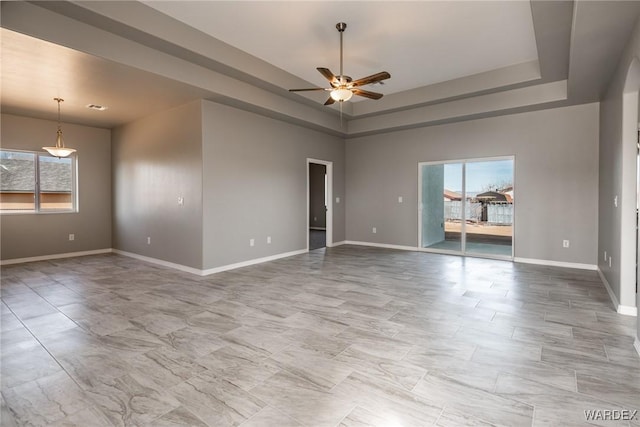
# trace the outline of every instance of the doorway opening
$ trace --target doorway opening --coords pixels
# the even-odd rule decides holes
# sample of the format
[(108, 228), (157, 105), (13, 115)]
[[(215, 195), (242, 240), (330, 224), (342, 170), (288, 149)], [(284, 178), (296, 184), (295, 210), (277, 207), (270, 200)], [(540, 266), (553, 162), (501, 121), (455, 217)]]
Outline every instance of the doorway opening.
[(307, 159), (307, 250), (314, 250), (332, 246), (332, 208), (329, 202), (331, 200), (332, 178), (332, 162), (312, 159)]
[(513, 259), (514, 215), (515, 198), (514, 187), (514, 157), (502, 157), (499, 158), (419, 163), (419, 247), (426, 251), (469, 255), (505, 259)]

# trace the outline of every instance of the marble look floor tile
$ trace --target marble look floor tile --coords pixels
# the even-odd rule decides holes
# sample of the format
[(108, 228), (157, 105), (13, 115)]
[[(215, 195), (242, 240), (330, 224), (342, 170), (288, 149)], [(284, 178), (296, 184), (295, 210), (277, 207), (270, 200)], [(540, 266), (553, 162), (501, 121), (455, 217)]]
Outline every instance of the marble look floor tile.
[(277, 409), (270, 406), (266, 406), (246, 421), (239, 425), (241, 427), (302, 427), (302, 424)]
[(259, 352), (255, 352), (245, 347), (230, 344), (209, 354), (197, 360), (197, 363), (205, 367), (212, 373), (226, 380), (247, 391), (259, 384), (281, 370), (276, 363)]
[(66, 352), (55, 356), (58, 362), (75, 382), (79, 384), (85, 389), (98, 386), (104, 383), (108, 383), (119, 377), (123, 376), (132, 371), (132, 367), (122, 359), (108, 350), (98, 347), (85, 348), (82, 352)]
[(325, 390), (329, 390), (342, 381), (353, 372), (353, 368), (349, 365), (337, 359), (329, 359), (320, 354), (311, 351), (298, 348), (295, 346), (288, 346), (288, 347), (274, 354), (270, 357), (279, 368), (287, 371), (315, 385), (319, 388)]
[(208, 375), (206, 372), (170, 389), (170, 393), (188, 410), (207, 424), (213, 426), (227, 426), (238, 425), (258, 412), (265, 406), (264, 402), (231, 383), (214, 375)]
[(153, 386), (163, 389), (171, 387), (191, 378), (206, 370), (206, 368), (182, 353), (168, 346), (162, 346), (148, 352), (127, 360), (128, 364), (134, 369), (129, 373), (133, 376), (141, 383), (146, 384), (150, 381)]
[(170, 333), (188, 326), (187, 321), (179, 317), (169, 315), (160, 313), (154, 313), (152, 314), (148, 314), (132, 319), (130, 323), (143, 330), (154, 335), (163, 336)]
[(78, 328), (77, 324), (61, 313), (57, 312), (58, 313), (49, 314), (41, 316), (28, 318), (23, 320), (24, 324), (37, 338), (40, 338), (74, 328)]
[(5, 388), (2, 393), (18, 424), (23, 425), (33, 425), (48, 426), (62, 419), (91, 405), (84, 393), (64, 371), (60, 371), (52, 375), (11, 388)]
[(305, 328), (292, 328), (279, 335), (284, 339), (294, 343), (301, 348), (311, 350), (315, 352), (323, 354), (329, 358), (334, 357), (346, 349), (350, 344), (350, 342), (330, 335), (320, 333), (314, 330)]
[(319, 333), (329, 335), (336, 335), (348, 328), (350, 326), (341, 320), (337, 321), (326, 319), (315, 315), (302, 312), (296, 312), (298, 313), (284, 319), (283, 323), (287, 326), (293, 328), (312, 328)]
[(148, 427), (209, 427), (209, 425), (204, 422), (183, 406), (179, 406), (179, 407), (154, 420), (147, 424)]
[(205, 356), (229, 344), (218, 335), (202, 328), (190, 326), (186, 328), (180, 329), (161, 337), (162, 342), (168, 345), (174, 349), (194, 359)]
[(497, 425), (470, 415), (466, 413), (450, 409), (446, 407), (434, 426), (441, 427), (457, 427), (461, 426), (478, 427), (492, 427)]
[[(45, 387), (47, 378), (68, 375), (76, 385), (63, 388), (83, 392), (85, 397), (65, 401), (65, 392), (55, 393), (67, 414), (44, 403), (30, 411), (52, 426), (167, 425), (336, 425), (585, 425), (584, 410), (626, 408), (635, 404), (640, 382), (640, 363), (633, 345), (637, 323), (611, 309), (608, 293), (594, 272), (498, 261), (344, 245), (204, 277), (196, 276), (112, 254), (3, 266), (0, 284), (0, 345), (3, 392), (22, 391), (3, 402), (3, 426), (26, 407), (22, 399), (49, 395), (55, 386)], [(59, 318), (61, 313), (79, 326), (56, 332), (56, 323), (41, 320)], [(39, 336), (37, 340), (21, 322), (30, 323)], [(31, 384), (44, 384), (31, 396)], [(629, 425), (640, 427), (639, 419)]]
[(478, 389), (473, 388), (445, 376), (428, 374), (414, 388), (415, 393), (436, 404), (445, 405), (465, 414), (481, 419), (485, 419), (489, 422), (501, 425), (530, 425), (533, 419), (533, 405), (522, 403), (515, 400), (503, 397)]
[(282, 370), (251, 390), (250, 393), (294, 419), (304, 420), (307, 425), (322, 427), (336, 426), (355, 406), (348, 396), (325, 391), (299, 377)]
[[(548, 386), (516, 376), (507, 374), (499, 376), (496, 388), (496, 393), (501, 396), (534, 405), (536, 409), (534, 426), (548, 426), (557, 425), (557, 420), (563, 419), (563, 425), (582, 425), (586, 424), (585, 410), (598, 409), (625, 409), (607, 402)], [(629, 425), (625, 422), (616, 422), (608, 421), (604, 422), (590, 421), (593, 425)]]
[(2, 333), (23, 327), (22, 323), (13, 313), (9, 312), (7, 313), (3, 313), (0, 317), (0, 329)]
[(308, 293), (300, 293), (293, 296), (292, 300), (310, 304), (310, 305), (317, 306), (337, 307), (346, 301), (344, 300), (332, 297), (328, 297), (316, 294)]
[(413, 426), (420, 427), (425, 425), (425, 421), (418, 419), (409, 419), (406, 416), (401, 419), (397, 418), (395, 414), (383, 413), (380, 411), (371, 411), (356, 405), (356, 407), (340, 422), (339, 427), (378, 427), (397, 426), (401, 425), (405, 427)]
[(0, 394), (0, 421), (4, 427), (17, 427), (17, 423), (15, 418), (13, 414), (6, 404), (4, 399)]
[(59, 365), (44, 348), (38, 346), (25, 349), (25, 351), (16, 352), (9, 354), (2, 354), (0, 361), (0, 371), (2, 379), (2, 388), (10, 388), (42, 378), (59, 372), (63, 369)]
[(223, 340), (235, 345), (246, 348), (250, 351), (258, 353), (264, 356), (268, 356), (283, 349), (292, 343), (288, 339), (282, 338), (278, 332), (267, 328), (251, 328), (243, 326), (220, 336)]
[(68, 415), (62, 419), (48, 425), (48, 427), (73, 427), (77, 426), (82, 427), (113, 427), (114, 425), (104, 413), (99, 410), (97, 406), (93, 405), (80, 410), (80, 411)]
[(226, 316), (224, 316), (207, 311), (204, 311), (188, 318), (187, 321), (188, 325), (194, 326), (209, 330), (214, 333), (221, 334), (231, 331), (242, 326), (242, 324)]
[(341, 393), (353, 400), (356, 405), (386, 420), (392, 420), (399, 425), (429, 425), (435, 422), (442, 410), (442, 406), (385, 381), (359, 372), (355, 372), (334, 389), (334, 393)]
[(110, 381), (104, 382), (86, 389), (86, 393), (102, 413), (108, 418), (110, 422), (117, 426), (144, 425), (180, 406), (179, 402), (168, 392), (155, 389), (141, 384), (128, 374)]
[(640, 383), (632, 384), (624, 384), (579, 373), (576, 374), (577, 386), (577, 391), (581, 393), (603, 401), (616, 402), (626, 406), (626, 409), (636, 409), (640, 412)]
[(414, 347), (409, 343), (398, 339), (381, 336), (379, 334), (353, 327), (350, 327), (343, 332), (337, 335), (336, 338), (350, 341), (353, 347), (377, 356), (394, 360), (401, 360)]
[(335, 357), (334, 360), (345, 364), (351, 367), (352, 369), (369, 376), (381, 379), (407, 390), (412, 390), (419, 380), (426, 374), (427, 370), (403, 361), (397, 361), (380, 357), (373, 355), (354, 347), (350, 347)]

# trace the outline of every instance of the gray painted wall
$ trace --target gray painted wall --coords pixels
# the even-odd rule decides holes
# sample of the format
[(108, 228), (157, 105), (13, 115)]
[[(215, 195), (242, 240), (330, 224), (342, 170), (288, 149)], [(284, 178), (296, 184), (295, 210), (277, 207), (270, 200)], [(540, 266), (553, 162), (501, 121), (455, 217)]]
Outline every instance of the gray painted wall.
[[(635, 223), (635, 173), (628, 166), (635, 166), (633, 160), (635, 153), (633, 134), (631, 139), (625, 139), (623, 135), (623, 94), (630, 68), (634, 59), (640, 60), (640, 21), (638, 21), (628, 42), (601, 104), (600, 123), (600, 156), (598, 265), (621, 305), (640, 307), (640, 299), (634, 290), (632, 268), (637, 258), (633, 227)], [(604, 250), (612, 257), (611, 268), (604, 258)], [(614, 207), (613, 200), (617, 196), (620, 202), (618, 207)], [(640, 316), (637, 323), (640, 332)], [(626, 256), (626, 263), (621, 262)], [(622, 277), (626, 277), (624, 285)], [(637, 81), (633, 86), (638, 87)]]
[[(307, 229), (307, 191), (306, 186), (307, 158), (333, 161), (333, 242), (343, 241), (345, 236), (344, 141), (339, 138), (216, 103), (202, 101), (203, 143), (203, 200), (204, 206), (203, 235), (203, 268), (207, 269), (298, 250), (306, 249)], [(255, 239), (255, 246), (249, 247), (249, 239)], [(267, 235), (272, 237), (272, 244), (266, 244)], [(340, 197), (341, 203), (335, 203), (335, 197)]]
[[(113, 130), (113, 247), (120, 250), (179, 264), (198, 269), (202, 268), (202, 137), (200, 100), (153, 115)], [(178, 197), (184, 198), (184, 206), (179, 206)], [(151, 237), (151, 245), (147, 244), (147, 237)]]
[[(596, 265), (598, 198), (598, 121), (599, 107), (596, 103), (395, 132), (352, 139), (346, 143), (347, 175), (347, 240), (409, 246), (416, 247), (418, 238), (417, 223), (417, 162), (435, 161), (515, 155), (515, 185), (517, 196), (515, 219), (515, 257)], [(570, 248), (562, 248), (562, 239), (570, 239)], [(398, 203), (398, 196), (404, 196), (404, 203)], [(371, 227), (377, 227), (377, 234), (372, 234)]]
[(322, 228), (326, 227), (325, 191), (325, 182), (326, 166), (324, 165), (311, 163), (309, 166), (309, 220), (310, 227), (318, 227)]
[[(78, 178), (79, 212), (74, 213), (24, 214), (9, 214), (1, 216), (0, 256), (2, 260), (111, 248), (111, 170), (110, 166), (111, 148), (111, 134), (109, 130), (63, 123), (62, 127), (66, 145), (78, 150)], [(2, 148), (35, 151), (43, 151), (42, 146), (55, 144), (57, 122), (3, 114), (1, 118), (1, 134)], [(68, 241), (68, 234), (75, 234), (75, 241)]]

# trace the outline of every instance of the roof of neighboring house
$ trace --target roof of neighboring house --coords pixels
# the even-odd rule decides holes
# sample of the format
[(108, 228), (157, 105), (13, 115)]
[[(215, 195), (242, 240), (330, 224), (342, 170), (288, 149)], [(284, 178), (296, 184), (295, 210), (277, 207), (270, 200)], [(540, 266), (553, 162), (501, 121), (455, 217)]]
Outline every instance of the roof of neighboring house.
[[(21, 159), (2, 159), (0, 165), (0, 191), (5, 192), (34, 192), (34, 168), (33, 161)], [(72, 176), (71, 169), (68, 164), (54, 162), (40, 161), (40, 188), (41, 192), (70, 192), (72, 188)]]
[(476, 198), (488, 201), (509, 201), (507, 197), (508, 195), (495, 191), (488, 191), (486, 192), (480, 193), (476, 195)]
[(450, 190), (444, 189), (444, 197), (450, 200), (461, 200), (462, 196), (462, 195), (456, 192)]

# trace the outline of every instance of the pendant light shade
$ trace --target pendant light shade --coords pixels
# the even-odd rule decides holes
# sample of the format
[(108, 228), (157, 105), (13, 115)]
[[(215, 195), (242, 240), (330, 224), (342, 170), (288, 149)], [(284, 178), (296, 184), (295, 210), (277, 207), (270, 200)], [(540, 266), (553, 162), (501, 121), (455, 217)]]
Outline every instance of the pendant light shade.
[(353, 96), (353, 92), (350, 90), (346, 88), (341, 87), (339, 88), (333, 89), (330, 94), (331, 98), (335, 100), (336, 101), (341, 102), (348, 101)]
[(56, 145), (53, 147), (43, 147), (43, 149), (49, 152), (52, 156), (60, 158), (68, 156), (76, 151), (75, 149), (64, 147), (63, 135), (60, 120), (60, 103), (64, 101), (63, 99), (59, 98), (53, 98), (58, 104), (58, 124), (56, 141)]

